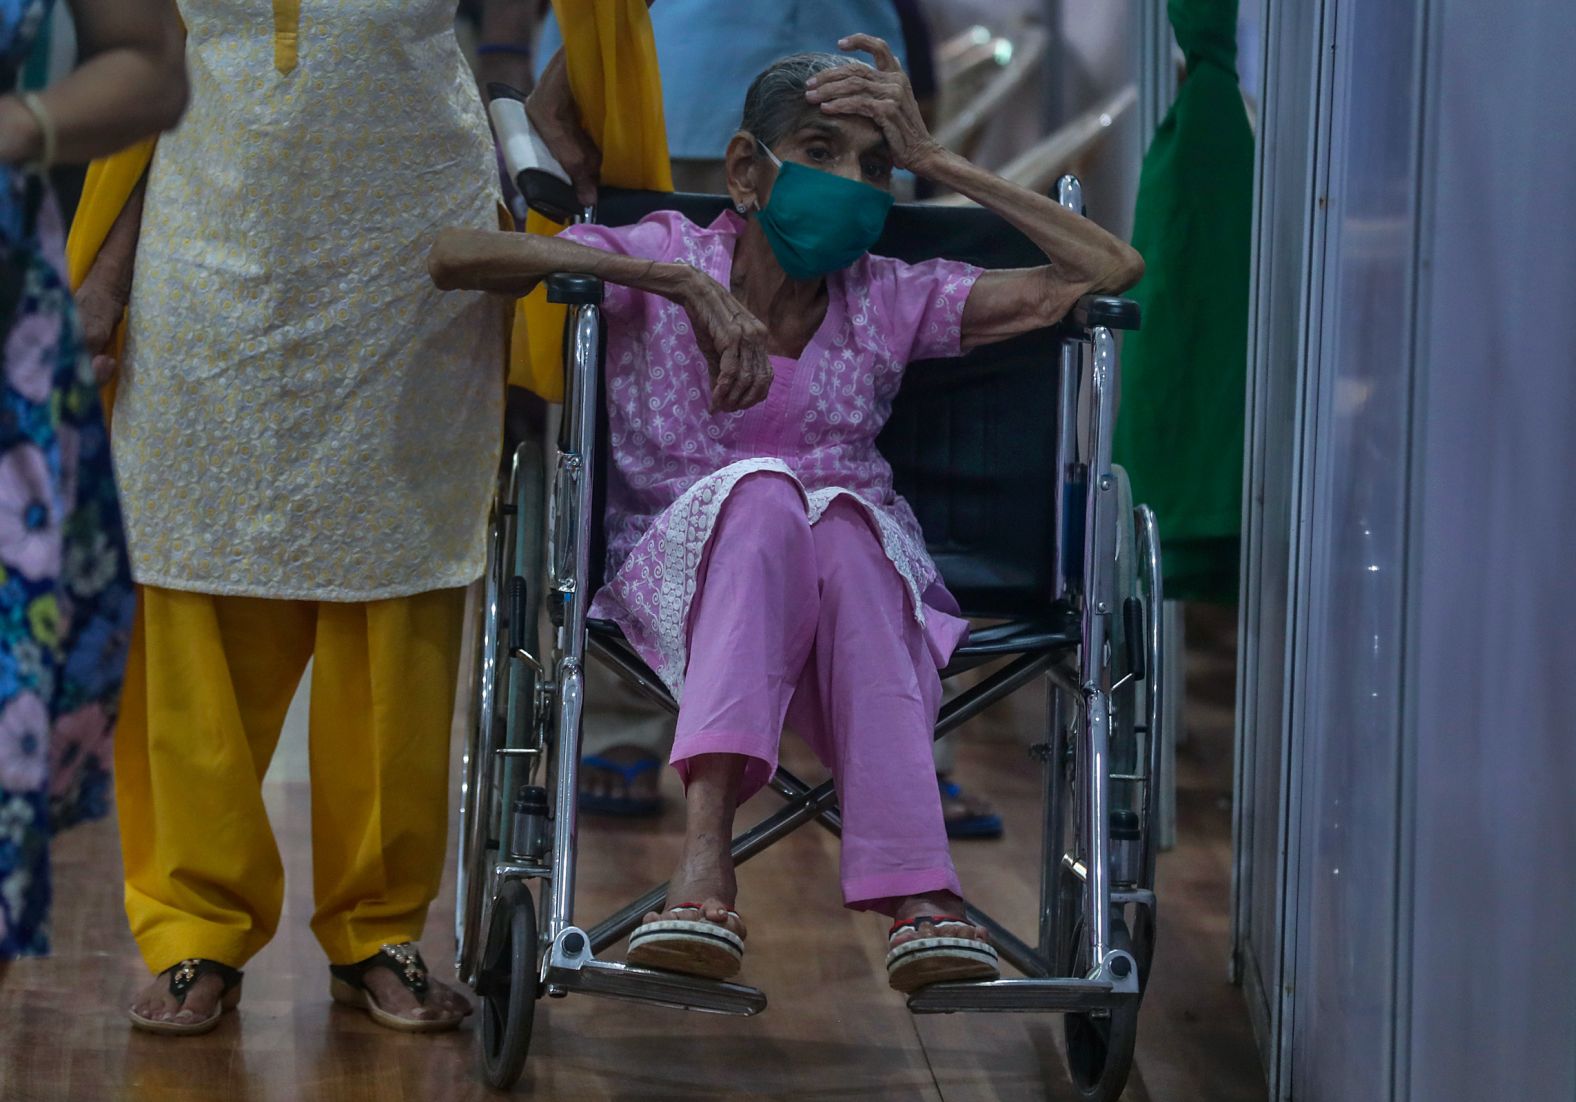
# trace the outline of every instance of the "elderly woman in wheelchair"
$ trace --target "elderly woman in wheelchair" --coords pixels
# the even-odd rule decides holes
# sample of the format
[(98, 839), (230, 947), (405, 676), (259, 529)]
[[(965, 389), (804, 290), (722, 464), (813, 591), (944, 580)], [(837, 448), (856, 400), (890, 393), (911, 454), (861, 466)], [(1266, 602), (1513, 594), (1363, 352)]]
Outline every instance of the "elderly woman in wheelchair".
[[(835, 777), (843, 818), (842, 885), (846, 906), (892, 915), (887, 970), (896, 989), (996, 975), (996, 955), (983, 929), (968, 923), (944, 828), (930, 748), (941, 696), (939, 672), (969, 630), (926, 552), (924, 538), (875, 444), (907, 365), (1053, 325), (1086, 293), (1118, 293), (1138, 280), (1143, 263), (1130, 247), (1051, 200), (1013, 185), (933, 143), (906, 78), (882, 40), (855, 34), (838, 46), (871, 54), (875, 66), (834, 54), (799, 54), (774, 63), (752, 85), (725, 162), (733, 208), (705, 227), (663, 211), (627, 228), (575, 225), (555, 238), (455, 230), (440, 235), (429, 262), (438, 285), (523, 294), (553, 272), (585, 272), (604, 280), (608, 340), (604, 381), (612, 461), (607, 512), (608, 578), (591, 611), (614, 622), (681, 703), (672, 761), (686, 784), (687, 834), (664, 911), (650, 913), (630, 937), (630, 962), (719, 979), (738, 971), (745, 940), (729, 846), (735, 809), (770, 780), (785, 722), (806, 740)], [(912, 265), (869, 254), (887, 216), (893, 170), (906, 169), (994, 210), (1044, 250), (1044, 266), (992, 272), (944, 259)]]

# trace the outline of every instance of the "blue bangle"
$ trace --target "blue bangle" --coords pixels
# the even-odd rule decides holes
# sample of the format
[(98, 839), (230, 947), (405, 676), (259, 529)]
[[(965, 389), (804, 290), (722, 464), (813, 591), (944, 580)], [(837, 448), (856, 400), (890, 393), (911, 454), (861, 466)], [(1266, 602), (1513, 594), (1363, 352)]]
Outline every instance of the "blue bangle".
[(476, 47), (477, 56), (505, 55), (521, 57), (528, 59), (532, 57), (533, 51), (529, 45), (505, 43), (485, 43)]

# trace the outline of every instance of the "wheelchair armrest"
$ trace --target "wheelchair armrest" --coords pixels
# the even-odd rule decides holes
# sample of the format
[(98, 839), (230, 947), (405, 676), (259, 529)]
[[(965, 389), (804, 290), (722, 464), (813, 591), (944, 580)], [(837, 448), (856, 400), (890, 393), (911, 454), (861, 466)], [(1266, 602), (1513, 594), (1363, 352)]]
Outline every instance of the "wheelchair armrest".
[(1141, 308), (1135, 300), (1110, 296), (1086, 295), (1080, 298), (1068, 316), (1065, 323), (1080, 331), (1087, 331), (1097, 327), (1124, 330), (1138, 330), (1141, 324)]
[(590, 274), (561, 272), (546, 277), (548, 302), (578, 306), (602, 304), (604, 293), (604, 285), (601, 279)]

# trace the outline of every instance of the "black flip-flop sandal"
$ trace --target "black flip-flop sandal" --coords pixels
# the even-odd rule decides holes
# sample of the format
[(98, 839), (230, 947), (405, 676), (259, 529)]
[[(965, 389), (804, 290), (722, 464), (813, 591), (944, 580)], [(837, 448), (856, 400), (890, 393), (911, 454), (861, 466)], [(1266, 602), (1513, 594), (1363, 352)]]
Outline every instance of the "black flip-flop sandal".
[[(701, 916), (698, 920), (662, 919), (640, 925), (630, 934), (627, 960), (630, 964), (705, 978), (720, 980), (730, 978), (740, 970), (744, 949), (743, 937), (725, 926), (705, 919), (703, 906), (693, 903), (682, 903), (666, 909), (673, 912), (693, 911)], [(738, 912), (729, 909), (728, 916), (743, 924)]]
[(385, 944), (372, 956), (354, 964), (330, 966), (331, 980), (330, 993), (333, 1000), (345, 1005), (366, 1010), (374, 1022), (392, 1030), (414, 1033), (442, 1032), (457, 1028), (470, 1009), (436, 1018), (422, 1019), (405, 1018), (383, 1008), (365, 982), (366, 975), (374, 969), (381, 968), (391, 971), (424, 1007), (431, 987), (427, 968), (416, 945), (408, 943)]
[(239, 1003), (243, 972), (214, 960), (203, 958), (192, 958), (179, 962), (160, 975), (169, 975), (169, 992), (180, 1001), (183, 1008), (187, 993), (205, 975), (214, 974), (220, 976), (223, 984), (219, 1001), (211, 1015), (198, 1021), (186, 1022), (152, 1019), (128, 1009), (128, 1016), (135, 1028), (151, 1033), (173, 1036), (192, 1036), (206, 1033), (215, 1028), (224, 1013), (234, 1009)]
[[(922, 915), (901, 923), (894, 923), (888, 934), (889, 949), (886, 962), (890, 985), (899, 992), (910, 993), (933, 983), (992, 980), (999, 977), (998, 954), (989, 943), (974, 937), (943, 936), (940, 931), (945, 927), (963, 928), (972, 933), (974, 926), (963, 917), (951, 915)], [(895, 946), (891, 944), (893, 938), (910, 929), (916, 932), (928, 923), (935, 932), (930, 936), (918, 937)]]

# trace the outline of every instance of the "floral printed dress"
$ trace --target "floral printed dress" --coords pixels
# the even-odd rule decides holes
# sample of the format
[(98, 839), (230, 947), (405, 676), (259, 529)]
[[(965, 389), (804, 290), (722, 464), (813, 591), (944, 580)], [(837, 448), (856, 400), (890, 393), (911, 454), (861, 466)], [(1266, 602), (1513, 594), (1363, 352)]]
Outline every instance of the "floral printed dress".
[[(107, 435), (66, 279), (61, 215), (41, 178), (0, 164), (0, 337), (3, 341), (3, 375), (0, 379), (0, 959), (46, 953), (49, 900), (48, 843), (53, 832), (108, 811), (110, 745), (134, 607)], [(0, 0), (0, 80), (15, 73), (53, 0)]]

